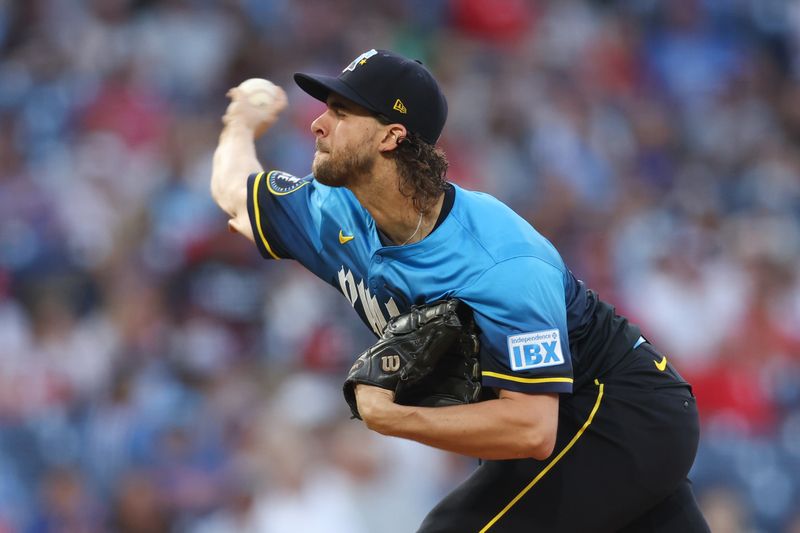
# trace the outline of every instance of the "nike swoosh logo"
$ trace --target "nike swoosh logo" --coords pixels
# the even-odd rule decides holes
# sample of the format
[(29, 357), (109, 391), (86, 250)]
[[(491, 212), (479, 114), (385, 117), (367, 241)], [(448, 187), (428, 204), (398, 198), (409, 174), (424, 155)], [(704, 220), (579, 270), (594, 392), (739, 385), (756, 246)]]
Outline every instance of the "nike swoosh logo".
[(350, 241), (354, 239), (354, 235), (344, 235), (342, 231), (340, 229), (338, 239), (339, 237), (339, 243), (341, 244), (345, 244)]
[(659, 362), (653, 361), (655, 365), (658, 370), (663, 372), (666, 368), (667, 364), (667, 357), (663, 356), (661, 361)]

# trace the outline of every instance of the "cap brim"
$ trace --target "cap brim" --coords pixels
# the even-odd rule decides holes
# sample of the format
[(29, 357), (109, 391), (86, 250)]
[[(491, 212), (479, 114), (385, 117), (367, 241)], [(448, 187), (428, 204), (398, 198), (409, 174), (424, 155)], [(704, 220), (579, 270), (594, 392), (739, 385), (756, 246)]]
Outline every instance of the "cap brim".
[(371, 111), (376, 112), (375, 107), (363, 98), (348, 85), (338, 78), (330, 76), (295, 73), (293, 77), (296, 84), (305, 92), (314, 98), (323, 102), (327, 102), (328, 96), (332, 93), (337, 94)]

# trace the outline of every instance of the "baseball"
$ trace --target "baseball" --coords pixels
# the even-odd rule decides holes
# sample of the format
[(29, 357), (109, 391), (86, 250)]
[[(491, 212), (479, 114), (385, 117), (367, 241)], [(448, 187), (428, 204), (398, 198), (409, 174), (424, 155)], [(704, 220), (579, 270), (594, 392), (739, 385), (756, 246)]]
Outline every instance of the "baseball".
[(248, 103), (256, 107), (265, 107), (276, 98), (279, 88), (271, 82), (267, 80), (259, 78), (251, 78), (242, 82), (238, 87), (247, 98)]

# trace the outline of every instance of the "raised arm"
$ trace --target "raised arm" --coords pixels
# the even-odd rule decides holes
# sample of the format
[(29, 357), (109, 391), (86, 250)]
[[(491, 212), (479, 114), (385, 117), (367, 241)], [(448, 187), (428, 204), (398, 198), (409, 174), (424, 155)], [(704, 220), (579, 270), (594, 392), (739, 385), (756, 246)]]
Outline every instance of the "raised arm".
[(227, 95), (231, 100), (223, 117), (223, 129), (213, 159), (211, 182), (210, 186), (212, 199), (229, 215), (229, 229), (240, 233), (252, 241), (254, 237), (248, 218), (246, 182), (248, 175), (263, 170), (257, 158), (254, 142), (270, 128), (286, 105), (287, 99), (284, 90), (268, 81), (260, 79), (251, 79), (228, 91)]

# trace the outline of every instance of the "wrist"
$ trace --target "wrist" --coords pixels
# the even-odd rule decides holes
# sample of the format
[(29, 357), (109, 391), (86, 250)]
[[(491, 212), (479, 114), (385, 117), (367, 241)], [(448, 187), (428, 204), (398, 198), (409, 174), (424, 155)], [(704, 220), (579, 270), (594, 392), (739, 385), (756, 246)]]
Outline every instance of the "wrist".
[(385, 435), (391, 434), (392, 422), (395, 418), (394, 412), (397, 405), (387, 401), (371, 403), (367, 408), (366, 413), (362, 411), (362, 417), (368, 429), (372, 430)]
[(250, 139), (255, 138), (255, 129), (250, 125), (242, 121), (236, 120), (230, 120), (226, 121), (222, 130), (221, 137), (245, 136)]

